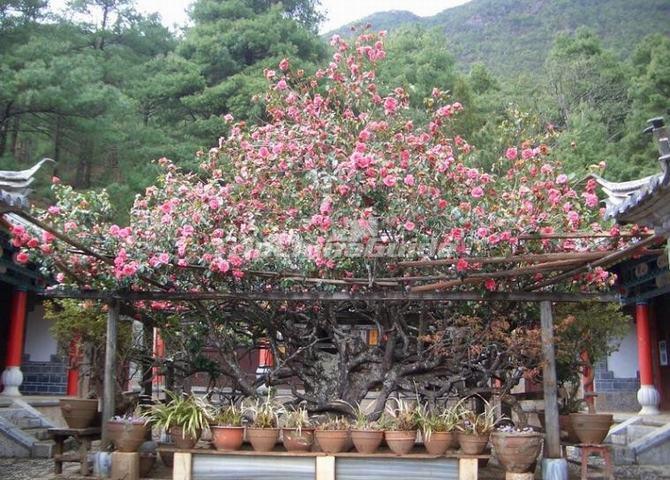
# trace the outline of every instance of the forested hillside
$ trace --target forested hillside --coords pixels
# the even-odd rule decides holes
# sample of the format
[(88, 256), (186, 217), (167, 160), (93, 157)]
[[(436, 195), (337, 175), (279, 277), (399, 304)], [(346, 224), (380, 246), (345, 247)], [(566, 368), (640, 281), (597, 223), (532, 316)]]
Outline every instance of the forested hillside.
[[(625, 58), (633, 51), (635, 44), (645, 36), (655, 33), (670, 34), (670, 2), (662, 0), (472, 0), (462, 5), (448, 9), (432, 17), (419, 17), (407, 11), (380, 12), (355, 22), (356, 25), (369, 23), (376, 29), (394, 30), (402, 26), (419, 25), (428, 28), (435, 28), (442, 32), (450, 50), (463, 67), (480, 61), (494, 72), (502, 74), (514, 74), (520, 71), (536, 71), (543, 66), (546, 53), (550, 50), (555, 36), (559, 33), (574, 33), (577, 28), (585, 26), (592, 30), (602, 41), (603, 45)], [(338, 34), (347, 34), (350, 25), (337, 30)]]
[[(333, 55), (326, 39), (316, 35), (320, 19), (317, 0), (195, 0), (190, 10), (190, 28), (175, 33), (164, 27), (158, 17), (138, 14), (133, 0), (72, 0), (63, 16), (55, 15), (45, 0), (11, 0), (0, 3), (0, 168), (25, 168), (46, 155), (57, 160), (57, 175), (78, 189), (108, 188), (121, 218), (136, 194), (154, 180), (153, 160), (166, 156), (185, 168), (194, 169), (203, 156), (229, 128), (229, 116), (249, 122), (265, 121), (264, 90), (266, 69), (275, 69), (285, 56), (308, 76)], [(607, 162), (606, 177), (626, 179), (657, 171), (656, 152), (649, 138), (640, 134), (648, 118), (665, 114), (670, 106), (670, 41), (667, 35), (668, 2), (652, 0), (548, 1), (475, 0), (426, 20), (399, 11), (376, 15), (375, 28), (392, 27), (386, 42), (387, 56), (378, 74), (381, 92), (401, 85), (410, 93), (412, 113), (419, 119), (435, 85), (447, 91), (465, 107), (455, 128), (474, 145), (473, 160), (485, 170), (502, 152), (503, 146), (527, 140), (533, 143), (546, 142), (578, 178), (594, 164)], [(48, 195), (47, 178), (38, 183), (37, 197)]]

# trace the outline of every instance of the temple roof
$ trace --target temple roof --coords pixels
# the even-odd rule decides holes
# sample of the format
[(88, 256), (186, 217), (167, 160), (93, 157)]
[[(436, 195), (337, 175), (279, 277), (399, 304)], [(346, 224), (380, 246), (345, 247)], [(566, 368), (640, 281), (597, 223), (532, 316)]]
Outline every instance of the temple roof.
[(662, 119), (654, 119), (650, 121), (653, 126), (649, 129), (654, 135), (659, 147), (659, 162), (662, 170), (660, 173), (635, 180), (623, 182), (611, 182), (597, 175), (592, 175), (607, 196), (604, 201), (606, 205), (606, 218), (615, 218), (619, 224), (636, 224), (655, 229), (657, 233), (670, 232), (670, 140)]
[(28, 196), (31, 192), (30, 186), (34, 180), (34, 176), (37, 172), (45, 163), (54, 162), (52, 159), (44, 158), (29, 169), (18, 171), (8, 171), (0, 170), (0, 205), (25, 208), (29, 205)]

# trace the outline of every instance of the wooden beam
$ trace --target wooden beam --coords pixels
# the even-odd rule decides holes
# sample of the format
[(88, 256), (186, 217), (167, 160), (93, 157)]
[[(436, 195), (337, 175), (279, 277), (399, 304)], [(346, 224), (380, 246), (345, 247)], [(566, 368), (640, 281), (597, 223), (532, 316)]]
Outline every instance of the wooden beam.
[(428, 267), (452, 265), (463, 259), (469, 263), (494, 264), (517, 263), (531, 263), (546, 262), (558, 260), (582, 260), (586, 261), (600, 258), (611, 252), (609, 251), (601, 252), (548, 253), (544, 254), (526, 254), (492, 257), (473, 257), (447, 258), (432, 260), (404, 261), (396, 264), (400, 267)]
[(542, 346), (543, 358), (543, 366), (542, 371), (543, 379), (545, 422), (546, 437), (545, 438), (545, 450), (547, 458), (561, 458), (560, 431), (558, 413), (557, 378), (554, 345), (552, 304), (548, 301), (542, 301), (540, 305)]
[(113, 300), (108, 303), (108, 312), (106, 336), (105, 362), (104, 366), (103, 385), (102, 426), (102, 444), (105, 448), (109, 443), (109, 438), (107, 430), (107, 421), (114, 416), (116, 385), (115, 379), (116, 365), (116, 350), (117, 336), (119, 317), (119, 300)]
[(147, 300), (180, 302), (201, 300), (202, 301), (300, 301), (304, 302), (319, 301), (400, 301), (433, 302), (459, 301), (498, 302), (537, 302), (546, 301), (575, 303), (584, 302), (619, 302), (620, 298), (616, 293), (538, 292), (515, 291), (507, 292), (461, 291), (414, 293), (398, 290), (363, 293), (314, 291), (302, 292), (289, 292), (279, 291), (238, 293), (181, 291), (171, 292), (154, 291), (134, 292), (76, 291), (65, 291), (51, 290), (39, 293), (43, 298), (65, 298), (86, 299), (107, 301), (116, 300), (127, 302), (133, 302)]
[(533, 285), (528, 290), (536, 290), (556, 283), (582, 273), (592, 268), (603, 267), (618, 262), (636, 254), (640, 249), (666, 240), (662, 235), (653, 235), (637, 243), (630, 245), (623, 249), (612, 253), (600, 259), (588, 264), (554, 276)]

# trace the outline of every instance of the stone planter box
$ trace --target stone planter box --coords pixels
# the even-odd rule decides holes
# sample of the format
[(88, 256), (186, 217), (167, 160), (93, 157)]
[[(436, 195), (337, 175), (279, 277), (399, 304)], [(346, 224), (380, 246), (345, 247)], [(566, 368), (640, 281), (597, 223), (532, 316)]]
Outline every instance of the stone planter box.
[(374, 454), (361, 454), (352, 452), (332, 454), (320, 452), (287, 452), (283, 451), (257, 452), (246, 450), (224, 452), (208, 449), (177, 450), (163, 447), (174, 451), (173, 480), (255, 480), (261, 478), (289, 478), (297, 480), (358, 480), (362, 478), (393, 480), (433, 480), (438, 479), (469, 480), (478, 478), (478, 459), (489, 459), (488, 455), (467, 456), (449, 452), (442, 456), (423, 453), (418, 449), (413, 453), (403, 456), (398, 456), (386, 449)]

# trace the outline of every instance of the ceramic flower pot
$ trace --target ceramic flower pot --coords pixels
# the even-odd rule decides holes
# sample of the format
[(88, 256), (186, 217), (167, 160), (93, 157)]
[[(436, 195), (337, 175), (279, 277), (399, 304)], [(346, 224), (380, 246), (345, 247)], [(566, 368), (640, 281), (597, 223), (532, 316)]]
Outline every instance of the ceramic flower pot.
[(217, 450), (226, 451), (232, 451), (239, 450), (243, 444), (244, 436), (244, 427), (222, 426), (209, 426), (212, 433), (212, 442)]
[(136, 452), (141, 445), (145, 442), (147, 434), (149, 430), (149, 426), (143, 423), (134, 423), (123, 421), (108, 420), (107, 425), (107, 430), (109, 438), (113, 443), (117, 451), (122, 452)]
[(482, 435), (459, 432), (458, 435), (459, 444), (462, 452), (467, 455), (480, 455), (485, 451), (489, 440), (489, 434), (484, 434)]
[(509, 432), (495, 432), (490, 435), (490, 440), (497, 458), (506, 471), (512, 473), (532, 473), (532, 468), (541, 452), (544, 437), (543, 434), (534, 432), (525, 433)]
[(424, 443), (427, 453), (434, 455), (443, 455), (448, 450), (457, 448), (457, 440), (455, 432), (431, 432), (431, 435), (424, 435)]
[(140, 453), (140, 477), (147, 477), (151, 471), (156, 461), (157, 457), (155, 453)]
[(602, 444), (606, 437), (613, 422), (613, 415), (609, 414), (600, 414), (574, 413), (570, 415), (572, 426), (581, 443), (598, 444)]
[(173, 468), (174, 458), (174, 451), (169, 451), (163, 450), (162, 447), (174, 447), (174, 443), (158, 443), (158, 453), (161, 460), (164, 465), (169, 468)]
[(416, 431), (386, 431), (385, 436), (386, 442), (391, 450), (397, 455), (406, 455), (412, 450), (415, 444), (417, 433)]
[(351, 430), (351, 438), (356, 449), (359, 453), (368, 454), (374, 453), (379, 447), (384, 438), (384, 431), (368, 430)]
[(185, 449), (183, 450), (193, 449), (197, 443), (201, 435), (201, 431), (196, 432), (196, 437), (190, 435), (184, 434), (181, 427), (170, 427), (170, 434), (172, 438), (174, 446), (178, 449)]
[(315, 433), (317, 440), (323, 452), (328, 453), (339, 453), (345, 451), (349, 437), (349, 432), (346, 430), (317, 430)]
[[(570, 416), (571, 415), (559, 415), (559, 419), (560, 439), (570, 443), (579, 443), (579, 439), (574, 430)], [(545, 416), (543, 412), (537, 414), (543, 430), (546, 430), (545, 425)]]
[(69, 428), (86, 428), (94, 426), (98, 412), (98, 400), (90, 399), (66, 398), (61, 398), (59, 401), (62, 415)]
[(247, 428), (247, 438), (255, 451), (264, 452), (272, 451), (275, 446), (279, 437), (279, 429), (275, 428)]
[(293, 428), (282, 428), (282, 442), (287, 451), (291, 452), (296, 451), (310, 451), (312, 446), (314, 443), (314, 428), (301, 428), (300, 430)]

